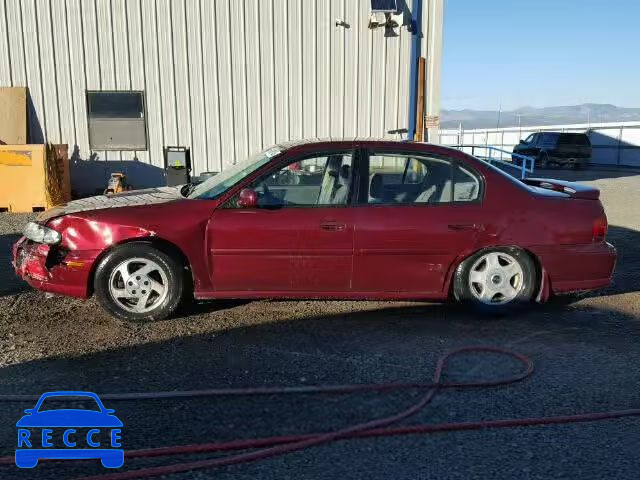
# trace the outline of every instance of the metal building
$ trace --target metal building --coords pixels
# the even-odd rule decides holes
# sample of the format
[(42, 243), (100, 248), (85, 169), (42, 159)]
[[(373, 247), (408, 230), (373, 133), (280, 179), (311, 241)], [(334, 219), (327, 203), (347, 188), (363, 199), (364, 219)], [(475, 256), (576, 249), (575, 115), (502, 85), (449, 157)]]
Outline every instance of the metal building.
[[(178, 146), (190, 148), (194, 174), (220, 170), (258, 150), (282, 140), (313, 137), (389, 136), (405, 138), (415, 130), (416, 105), (423, 95), (417, 92), (417, 56), (426, 56), (424, 102), (426, 116), (439, 115), (439, 80), (443, 0), (396, 0), (398, 28), (369, 28), (373, 1), (369, 0), (0, 0), (0, 86), (29, 86), (30, 94), (30, 142), (68, 143), (72, 158), (73, 188), (82, 193), (103, 186), (109, 172), (124, 170), (137, 187), (162, 183), (163, 147)], [(109, 107), (115, 97), (118, 108)]]

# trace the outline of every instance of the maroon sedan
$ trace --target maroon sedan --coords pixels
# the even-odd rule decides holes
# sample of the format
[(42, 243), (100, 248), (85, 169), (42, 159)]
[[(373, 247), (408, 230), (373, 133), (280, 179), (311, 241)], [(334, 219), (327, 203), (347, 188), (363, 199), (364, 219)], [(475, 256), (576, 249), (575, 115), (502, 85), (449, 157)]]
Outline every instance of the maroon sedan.
[(120, 318), (136, 320), (160, 319), (170, 315), (187, 295), (200, 299), (233, 298), (447, 299), (451, 297), (497, 313), (519, 304), (547, 299), (551, 294), (594, 289), (609, 285), (616, 260), (616, 250), (605, 241), (607, 222), (597, 189), (569, 182), (541, 179), (518, 180), (484, 162), (455, 150), (432, 145), (384, 141), (356, 140), (288, 143), (272, 147), (194, 187), (152, 189), (74, 201), (44, 213), (37, 222), (29, 223), (12, 253), (17, 274), (40, 290), (85, 298), (94, 293), (107, 310)]

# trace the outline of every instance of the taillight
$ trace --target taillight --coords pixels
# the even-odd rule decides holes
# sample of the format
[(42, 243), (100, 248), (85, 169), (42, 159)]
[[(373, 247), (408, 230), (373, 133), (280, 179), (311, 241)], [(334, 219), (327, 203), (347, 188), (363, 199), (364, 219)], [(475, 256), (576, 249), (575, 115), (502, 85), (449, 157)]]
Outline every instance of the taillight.
[(593, 241), (601, 241), (605, 239), (608, 229), (608, 224), (606, 216), (603, 214), (594, 221), (593, 226)]

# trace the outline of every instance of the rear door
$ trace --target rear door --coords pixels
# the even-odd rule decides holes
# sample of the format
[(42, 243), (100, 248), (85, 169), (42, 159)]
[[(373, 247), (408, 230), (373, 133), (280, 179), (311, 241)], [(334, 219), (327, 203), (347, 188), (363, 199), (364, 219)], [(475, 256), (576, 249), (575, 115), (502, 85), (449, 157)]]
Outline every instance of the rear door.
[(452, 159), (440, 156), (390, 149), (369, 150), (363, 162), (367, 174), (361, 183), (355, 215), (353, 290), (357, 292), (378, 292), (408, 294), (428, 294), (442, 291), (448, 270), (460, 255), (472, 249), (483, 226), (480, 221), (482, 208), (483, 184), (480, 176), (468, 167), (460, 166)]
[(250, 185), (259, 195), (258, 208), (240, 208), (235, 198), (214, 213), (210, 226), (210, 241), (214, 275), (214, 284), (217, 291), (258, 292), (284, 293), (289, 292), (341, 292), (350, 289), (353, 248), (353, 210), (347, 206), (351, 189), (353, 151), (326, 151), (292, 159), (284, 165), (280, 165)]

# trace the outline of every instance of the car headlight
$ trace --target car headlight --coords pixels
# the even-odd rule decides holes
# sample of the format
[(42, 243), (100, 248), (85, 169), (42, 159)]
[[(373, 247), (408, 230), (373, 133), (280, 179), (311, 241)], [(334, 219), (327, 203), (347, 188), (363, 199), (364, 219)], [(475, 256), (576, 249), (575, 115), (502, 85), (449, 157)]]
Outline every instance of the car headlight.
[(61, 241), (61, 234), (58, 232), (52, 229), (34, 222), (29, 222), (24, 228), (23, 235), (34, 242), (55, 245)]

